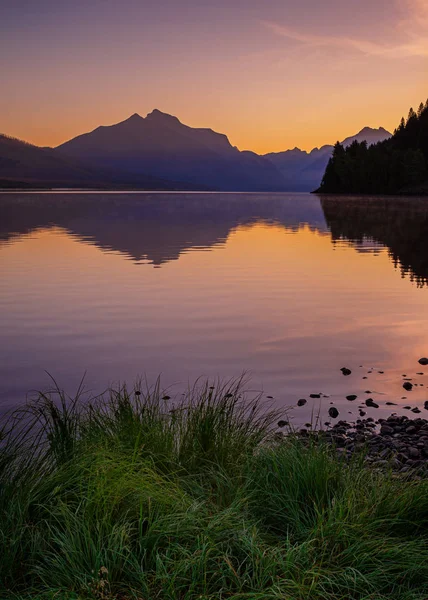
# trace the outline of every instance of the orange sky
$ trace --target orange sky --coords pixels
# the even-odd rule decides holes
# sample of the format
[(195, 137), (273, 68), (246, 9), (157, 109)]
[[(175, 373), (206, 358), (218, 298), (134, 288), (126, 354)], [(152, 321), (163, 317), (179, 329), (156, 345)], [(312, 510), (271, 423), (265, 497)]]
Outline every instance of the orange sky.
[(189, 126), (210, 127), (229, 136), (232, 145), (261, 152), (277, 151), (296, 146), (308, 149), (351, 136), (365, 126), (394, 128), (403, 114), (428, 96), (428, 0), (269, 0), (215, 0), (157, 0), (75, 0), (72, 4), (50, 0), (3, 0), (0, 27), (0, 131), (40, 145), (55, 145), (98, 126), (122, 121), (136, 111), (143, 116), (154, 108), (173, 114)]

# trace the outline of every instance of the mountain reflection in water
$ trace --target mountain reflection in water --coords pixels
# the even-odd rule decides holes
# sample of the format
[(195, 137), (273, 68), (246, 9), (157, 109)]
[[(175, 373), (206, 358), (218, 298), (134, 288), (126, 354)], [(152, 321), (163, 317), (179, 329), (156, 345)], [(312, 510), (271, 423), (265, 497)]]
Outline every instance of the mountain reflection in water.
[[(417, 378), (417, 358), (427, 354), (428, 212), (428, 199), (404, 198), (343, 198), (302, 194), (146, 193), (0, 193), (0, 412), (21, 402), (29, 390), (48, 386), (45, 369), (54, 375), (67, 390), (72, 390), (87, 370), (87, 385), (96, 393), (113, 381), (131, 381), (145, 373), (151, 382), (162, 372), (164, 384), (186, 385), (198, 377), (230, 377), (249, 371), (253, 387), (275, 397), (276, 404), (296, 406), (297, 399), (307, 397), (306, 407), (295, 409), (296, 419), (307, 421), (313, 410), (325, 413), (333, 401), (346, 419), (350, 413), (358, 417), (358, 402), (363, 402), (366, 389), (370, 389), (383, 410), (390, 412), (385, 400), (395, 401), (400, 412), (407, 402), (424, 406), (426, 381)], [(402, 373), (412, 373), (416, 385), (409, 399), (403, 400)], [(348, 366), (354, 373), (345, 379), (338, 369)], [(312, 401), (309, 394), (323, 392), (328, 398)], [(349, 404), (344, 396), (357, 393), (359, 401)]]

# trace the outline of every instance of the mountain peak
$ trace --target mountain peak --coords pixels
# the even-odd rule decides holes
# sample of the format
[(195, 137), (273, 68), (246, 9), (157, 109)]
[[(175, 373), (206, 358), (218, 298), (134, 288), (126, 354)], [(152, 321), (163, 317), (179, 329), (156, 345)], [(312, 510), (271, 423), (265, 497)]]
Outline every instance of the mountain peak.
[(162, 112), (158, 109), (154, 109), (153, 111), (147, 114), (146, 119), (146, 120), (155, 122), (161, 122), (180, 123), (179, 119), (176, 117), (167, 113)]
[(134, 113), (126, 120), (131, 121), (141, 120), (142, 118), (138, 113)]

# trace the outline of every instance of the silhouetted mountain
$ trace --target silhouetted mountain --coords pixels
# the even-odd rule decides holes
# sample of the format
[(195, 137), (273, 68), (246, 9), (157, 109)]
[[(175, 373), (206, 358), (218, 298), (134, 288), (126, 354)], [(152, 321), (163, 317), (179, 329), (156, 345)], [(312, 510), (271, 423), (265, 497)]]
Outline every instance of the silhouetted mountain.
[(183, 189), (195, 189), (192, 185), (184, 185), (166, 181), (152, 176), (123, 174), (117, 171), (102, 169), (86, 164), (81, 161), (68, 157), (49, 148), (41, 148), (4, 135), (0, 135), (0, 188), (14, 188), (18, 187), (29, 188), (80, 187), (91, 188), (114, 187), (125, 188), (136, 187), (149, 190), (158, 189), (164, 190)]
[(210, 129), (191, 128), (181, 123), (176, 117), (155, 110), (144, 118), (135, 114), (123, 122), (110, 126), (102, 126), (89, 133), (81, 135), (63, 144), (56, 149), (57, 155), (70, 157), (90, 163), (98, 167), (119, 169), (134, 174), (149, 173), (157, 177), (178, 181), (189, 182), (195, 185), (229, 191), (265, 191), (284, 190), (284, 181), (281, 175), (270, 161), (252, 152), (241, 152), (230, 144), (227, 136), (215, 132)]
[(333, 154), (327, 165), (318, 193), (336, 194), (420, 194), (428, 192), (428, 100), (425, 105), (421, 102), (417, 114), (411, 107), (407, 120), (402, 119), (399, 126), (392, 137), (369, 147), (366, 142), (356, 140), (346, 147), (338, 142), (334, 148)]
[[(330, 158), (333, 152), (334, 145), (325, 145), (320, 148), (315, 148), (310, 152), (303, 151), (297, 148), (277, 153), (270, 153), (265, 155), (277, 168), (281, 173), (285, 180), (287, 190), (294, 191), (310, 191), (319, 186)], [(356, 135), (347, 138), (341, 143), (345, 147), (350, 145), (355, 141), (361, 142), (367, 141), (368, 145), (374, 144), (392, 137), (390, 133), (382, 127), (378, 129), (373, 129), (369, 127), (365, 127)]]
[(356, 141), (360, 143), (366, 141), (368, 146), (384, 141), (391, 138), (392, 134), (382, 127), (375, 129), (368, 127), (364, 127), (360, 132), (353, 136), (347, 138), (341, 142), (344, 147), (348, 147), (354, 142)]

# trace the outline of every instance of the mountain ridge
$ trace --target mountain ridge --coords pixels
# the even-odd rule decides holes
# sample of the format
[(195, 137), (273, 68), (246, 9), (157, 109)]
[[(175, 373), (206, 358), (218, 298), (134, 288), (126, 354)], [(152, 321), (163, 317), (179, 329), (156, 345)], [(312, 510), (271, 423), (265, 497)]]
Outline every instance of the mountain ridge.
[[(277, 168), (281, 173), (286, 181), (290, 191), (310, 191), (318, 187), (334, 149), (334, 145), (325, 144), (319, 148), (315, 147), (310, 152), (296, 148), (280, 152), (264, 154)], [(366, 141), (370, 145), (383, 141), (390, 138), (392, 134), (382, 127), (377, 128), (373, 128), (366, 126), (355, 135), (347, 137), (341, 143), (344, 147), (348, 147), (355, 141), (361, 142)]]
[[(171, 189), (238, 191), (309, 191), (320, 184), (327, 163), (334, 146), (325, 145), (307, 152), (296, 147), (282, 152), (260, 155), (250, 150), (240, 150), (231, 144), (227, 135), (208, 128), (194, 128), (182, 123), (176, 116), (155, 109), (143, 117), (135, 112), (123, 121), (110, 125), (101, 125), (91, 131), (79, 135), (54, 148), (40, 147), (0, 134), (0, 187), (24, 187), (31, 185), (38, 187), (124, 187), (165, 190)], [(383, 128), (375, 129), (366, 126), (359, 133), (344, 140), (345, 145), (366, 135), (369, 144), (391, 134)]]

